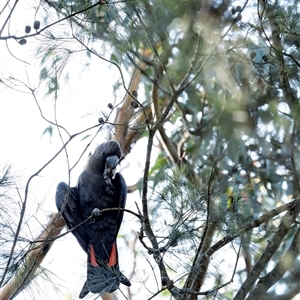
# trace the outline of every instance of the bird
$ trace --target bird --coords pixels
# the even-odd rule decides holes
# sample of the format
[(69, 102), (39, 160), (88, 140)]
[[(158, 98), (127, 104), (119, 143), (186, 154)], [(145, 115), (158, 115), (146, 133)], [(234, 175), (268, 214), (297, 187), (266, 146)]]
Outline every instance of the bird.
[(87, 254), (87, 279), (79, 295), (80, 300), (90, 292), (102, 295), (106, 293), (111, 293), (118, 289), (120, 283), (130, 287), (130, 282), (120, 270), (119, 265), (117, 243), (117, 236), (122, 222), (124, 210), (113, 210), (100, 213), (102, 209), (113, 208), (124, 208), (126, 203), (127, 187), (124, 178), (120, 173), (115, 171), (117, 165), (121, 158), (121, 149), (119, 144), (114, 141), (108, 141), (97, 146), (94, 153), (90, 157), (85, 168), (78, 178), (77, 186), (71, 187), (64, 182), (60, 182), (57, 187), (55, 198), (57, 209), (61, 212), (66, 224), (69, 229), (76, 227), (72, 232), (80, 245)]

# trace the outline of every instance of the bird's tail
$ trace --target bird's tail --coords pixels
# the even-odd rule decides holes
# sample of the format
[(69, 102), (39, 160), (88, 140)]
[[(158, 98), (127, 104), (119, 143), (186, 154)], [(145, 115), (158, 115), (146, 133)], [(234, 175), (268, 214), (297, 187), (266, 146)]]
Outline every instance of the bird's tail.
[(96, 258), (92, 244), (90, 248), (89, 259), (87, 269), (87, 280), (85, 283), (79, 296), (80, 300), (83, 298), (90, 292), (102, 295), (106, 293), (111, 293), (115, 291), (119, 288), (119, 284), (121, 283), (127, 286), (131, 286), (131, 283), (119, 269), (116, 245), (114, 243), (109, 257), (108, 262), (100, 262), (98, 257), (96, 260)]
[(107, 267), (99, 266), (94, 266), (88, 263), (87, 274), (87, 280), (84, 285), (80, 293), (79, 298), (82, 299), (90, 292), (102, 295), (107, 293), (111, 293), (115, 291), (119, 288), (119, 284), (121, 283), (127, 286), (131, 286), (130, 282), (125, 276), (118, 268), (106, 266)]

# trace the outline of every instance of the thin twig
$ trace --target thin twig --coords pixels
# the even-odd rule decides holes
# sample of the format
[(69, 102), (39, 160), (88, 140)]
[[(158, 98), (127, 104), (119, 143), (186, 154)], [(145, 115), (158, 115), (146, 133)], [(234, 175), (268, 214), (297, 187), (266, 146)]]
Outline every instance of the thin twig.
[[(69, 19), (75, 16), (91, 9), (97, 6), (102, 4), (99, 1), (94, 4), (88, 7), (73, 13), (48, 25), (39, 30), (38, 29), (35, 33), (23, 35), (21, 36), (11, 35), (2, 37), (1, 34), (9, 18), (12, 13), (12, 11), (11, 11), (9, 16), (4, 23), (4, 24), (0, 32), (0, 40), (7, 40), (11, 39), (20, 40), (18, 39), (33, 37), (38, 35), (47, 29), (59, 23)], [(16, 0), (16, 1), (12, 10), (14, 9), (16, 5), (19, 0)]]
[(280, 245), (281, 245), (282, 241), (289, 231), (296, 217), (293, 210), (289, 210), (284, 216), (276, 232), (272, 238), (269, 242), (265, 250), (258, 260), (248, 276), (241, 286), (234, 298), (234, 300), (244, 300), (246, 296), (252, 287), (262, 271)]
[(4, 29), (6, 25), (10, 19), (14, 10), (15, 9), (17, 4), (18, 4), (19, 0), (16, 0), (12, 7), (10, 12), (3, 24), (3, 25), (0, 31), (0, 39), (2, 39), (1, 36)]
[(29, 186), (33, 178), (37, 176), (57, 157), (74, 138), (79, 135), (83, 133), (99, 126), (99, 124), (97, 124), (81, 131), (70, 136), (68, 140), (57, 152), (54, 156), (50, 159), (39, 169), (33, 174), (28, 179), (25, 187), (24, 198), (21, 209), (20, 213), (20, 217), (13, 242), (9, 257), (7, 261), (5, 269), (1, 280), (0, 285), (1, 286), (5, 280), (8, 271), (13, 255), (17, 242), (18, 237), (21, 230), (21, 228), (25, 214), (28, 197), (29, 190)]

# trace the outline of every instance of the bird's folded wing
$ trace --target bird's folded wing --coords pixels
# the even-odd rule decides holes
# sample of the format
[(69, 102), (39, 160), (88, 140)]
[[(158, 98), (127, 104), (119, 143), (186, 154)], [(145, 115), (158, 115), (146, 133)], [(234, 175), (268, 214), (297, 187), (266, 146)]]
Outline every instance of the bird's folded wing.
[[(71, 229), (80, 224), (84, 221), (81, 211), (80, 206), (79, 196), (77, 187), (69, 187), (66, 183), (62, 182), (58, 184), (56, 192), (56, 204), (59, 211), (63, 210), (62, 211), (62, 215), (69, 229)], [(74, 230), (72, 232), (85, 252), (88, 253), (88, 241), (83, 224), (82, 226), (79, 226)]]

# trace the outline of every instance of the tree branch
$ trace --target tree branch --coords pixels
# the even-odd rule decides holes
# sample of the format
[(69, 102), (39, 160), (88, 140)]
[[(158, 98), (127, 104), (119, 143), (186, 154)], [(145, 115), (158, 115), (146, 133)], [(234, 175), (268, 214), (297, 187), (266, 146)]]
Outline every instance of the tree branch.
[(267, 17), (270, 24), (271, 33), (272, 47), (274, 49), (277, 62), (276, 66), (277, 66), (279, 77), (279, 85), (282, 90), (285, 97), (290, 104), (296, 100), (294, 92), (290, 85), (289, 78), (285, 66), (285, 62), (283, 52), (283, 47), (281, 41), (281, 37), (280, 35), (281, 31), (278, 23), (276, 19), (276, 8), (271, 4), (266, 1), (259, 0), (259, 4), (260, 4)]
[[(193, 265), (190, 272), (188, 277), (185, 283), (185, 288), (190, 288), (191, 290), (198, 291), (200, 290), (205, 278), (209, 264), (209, 260), (204, 257), (201, 254), (207, 251), (211, 245), (213, 236), (216, 228), (217, 222), (216, 220), (213, 220), (211, 210), (213, 206), (211, 199), (212, 192), (213, 188), (213, 184), (214, 178), (212, 170), (211, 172), (208, 184), (207, 195), (207, 211), (205, 228), (202, 236), (201, 241), (194, 260)], [(189, 299), (193, 300), (197, 299), (194, 294), (189, 295)]]
[(23, 199), (20, 215), (20, 217), (13, 242), (13, 243), (8, 260), (1, 280), (0, 285), (2, 285), (4, 281), (8, 271), (9, 266), (13, 256), (17, 241), (21, 228), (25, 214), (27, 204), (29, 188), (31, 182), (33, 178), (37, 176), (55, 159), (65, 148), (71, 141), (72, 139), (81, 134), (85, 132), (94, 128), (98, 127), (100, 125), (95, 125), (72, 135), (71, 135), (67, 141), (48, 162), (44, 164), (41, 168), (32, 175), (28, 179), (25, 187), (24, 200)]
[(133, 74), (132, 77), (130, 84), (128, 88), (129, 93), (127, 92), (120, 108), (118, 108), (117, 114), (114, 122), (120, 125), (115, 125), (115, 133), (112, 138), (112, 140), (118, 141), (121, 146), (123, 151), (123, 153), (127, 154), (129, 152), (125, 152), (124, 148), (127, 131), (127, 127), (132, 117), (134, 112), (134, 108), (131, 104), (134, 98), (133, 97), (132, 92), (133, 90), (137, 91), (141, 80), (141, 71), (138, 69), (136, 69)]
[(291, 270), (295, 262), (296, 257), (300, 252), (300, 226), (294, 236), (294, 238), (289, 248), (285, 254), (272, 271), (271, 271), (265, 276), (260, 278), (254, 290), (250, 294), (246, 300), (254, 300), (259, 299), (259, 296), (266, 294), (266, 293), (270, 287), (277, 283), (278, 280), (284, 275), (286, 271)]
[(255, 265), (250, 273), (235, 296), (233, 300), (244, 300), (247, 295), (264, 268), (265, 268), (267, 264), (270, 260), (273, 255), (280, 245), (284, 238), (291, 228), (291, 226), (294, 222), (296, 217), (295, 210), (291, 209), (284, 216), (276, 232), (272, 238), (269, 242), (265, 250)]
[(0, 290), (0, 300), (7, 300), (19, 293), (23, 289), (35, 278), (37, 269), (41, 264), (46, 255), (51, 247), (53, 243), (48, 240), (54, 240), (60, 233), (65, 224), (63, 218), (59, 218), (57, 221), (58, 213), (53, 213), (50, 217), (49, 221), (45, 228), (37, 238), (33, 245), (29, 249), (22, 264), (18, 269), (15, 276), (3, 286)]

